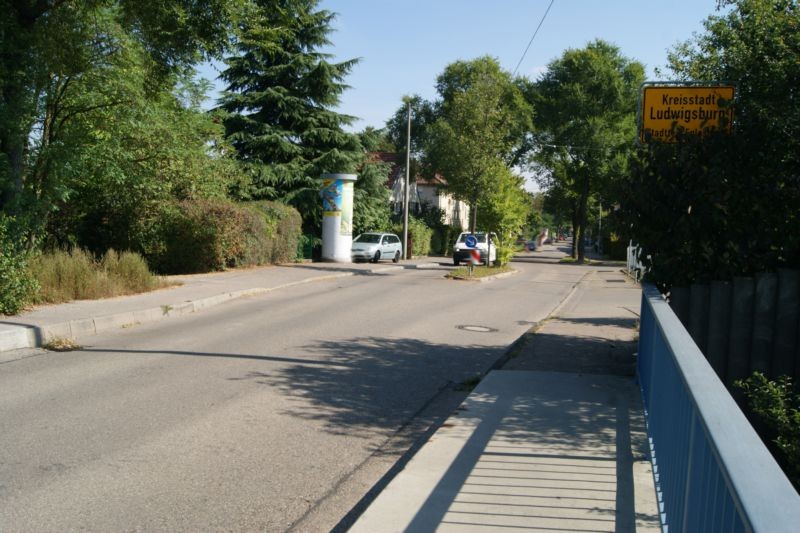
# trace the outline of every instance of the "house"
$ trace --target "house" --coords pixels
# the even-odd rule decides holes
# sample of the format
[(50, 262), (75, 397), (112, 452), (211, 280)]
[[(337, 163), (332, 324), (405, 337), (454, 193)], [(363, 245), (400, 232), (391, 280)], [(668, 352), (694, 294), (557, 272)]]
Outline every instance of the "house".
[[(445, 213), (444, 220), (445, 224), (457, 226), (463, 230), (467, 229), (469, 209), (465, 202), (457, 200), (442, 190), (446, 183), (443, 177), (437, 176), (430, 180), (418, 175), (412, 176), (409, 190), (409, 213), (419, 212), (423, 204), (437, 207)], [(401, 154), (385, 152), (372, 153), (374, 159), (391, 165), (387, 185), (391, 192), (390, 200), (394, 213), (401, 213), (403, 209), (405, 176), (405, 156)]]

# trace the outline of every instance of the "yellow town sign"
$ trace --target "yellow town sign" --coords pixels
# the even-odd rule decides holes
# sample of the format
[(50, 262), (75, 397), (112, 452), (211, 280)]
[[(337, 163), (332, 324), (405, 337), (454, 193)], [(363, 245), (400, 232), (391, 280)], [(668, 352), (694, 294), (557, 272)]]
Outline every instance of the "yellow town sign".
[(717, 131), (731, 132), (733, 118), (733, 102), (735, 90), (733, 86), (709, 86), (645, 85), (643, 89), (639, 138), (641, 142), (676, 142), (676, 136), (680, 130), (685, 134), (702, 135)]

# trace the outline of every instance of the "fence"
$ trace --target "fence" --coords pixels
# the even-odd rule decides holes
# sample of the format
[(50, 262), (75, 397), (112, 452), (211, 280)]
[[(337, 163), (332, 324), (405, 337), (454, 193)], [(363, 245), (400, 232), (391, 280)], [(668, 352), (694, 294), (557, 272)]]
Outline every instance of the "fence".
[(655, 477), (664, 532), (673, 531), (745, 531), (796, 532), (800, 523), (800, 498), (733, 400), (678, 318), (654, 286), (646, 284), (643, 290), (638, 365), (638, 371), (646, 414)]
[(781, 270), (777, 273), (765, 273), (752, 278), (738, 277), (729, 282), (715, 281), (708, 284), (694, 284), (690, 287), (673, 287), (670, 291), (670, 305), (721, 379), (729, 386), (736, 380), (745, 378), (755, 371), (759, 371), (772, 378), (782, 375), (792, 376), (797, 383), (800, 378), (800, 272), (793, 270)]
[(638, 281), (642, 278), (645, 272), (645, 269), (639, 259), (641, 249), (630, 241), (627, 250), (627, 270), (628, 274)]

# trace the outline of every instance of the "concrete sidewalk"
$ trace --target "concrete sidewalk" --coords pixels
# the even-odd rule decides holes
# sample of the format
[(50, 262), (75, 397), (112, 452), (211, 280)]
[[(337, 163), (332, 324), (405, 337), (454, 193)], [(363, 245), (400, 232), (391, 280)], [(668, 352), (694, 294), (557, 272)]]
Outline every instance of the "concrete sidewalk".
[(660, 531), (660, 527), (639, 392), (633, 376), (636, 326), (640, 294), (639, 288), (616, 269), (593, 268), (566, 301), (516, 348), (502, 370), (491, 372), (368, 507), (350, 530), (356, 532), (411, 531), (496, 531), (514, 529), (535, 529), (539, 531)]
[(54, 305), (43, 305), (16, 316), (6, 317), (0, 316), (0, 353), (16, 349), (38, 347), (55, 338), (76, 339), (105, 331), (169, 318), (195, 312), (238, 298), (261, 294), (301, 284), (356, 275), (381, 275), (406, 269), (427, 268), (438, 268), (440, 263), (446, 262), (447, 258), (421, 258), (396, 264), (390, 262), (347, 264), (323, 263), (309, 263), (241, 269), (215, 273), (168, 277), (169, 281), (179, 284), (173, 287), (135, 295), (97, 300), (86, 300)]

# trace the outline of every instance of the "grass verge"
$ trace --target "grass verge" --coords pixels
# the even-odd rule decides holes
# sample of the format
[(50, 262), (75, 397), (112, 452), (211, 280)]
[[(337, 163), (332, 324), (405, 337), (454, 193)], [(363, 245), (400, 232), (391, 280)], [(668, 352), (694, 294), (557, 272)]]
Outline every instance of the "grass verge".
[(152, 274), (143, 258), (135, 253), (110, 250), (98, 261), (88, 252), (77, 248), (69, 251), (57, 251), (45, 253), (34, 258), (29, 265), (29, 270), (34, 278), (39, 282), (40, 289), (33, 299), (34, 303), (58, 303), (83, 299), (97, 299), (146, 292), (170, 285), (162, 278)]
[(487, 277), (513, 271), (513, 269), (507, 265), (505, 266), (492, 267), (480, 266), (474, 266), (471, 275), (469, 271), (469, 267), (463, 267), (457, 268), (448, 273), (447, 277), (455, 279), (467, 279), (472, 278), (474, 279)]

